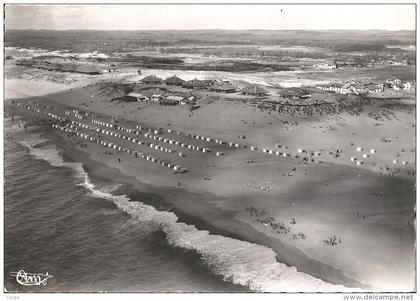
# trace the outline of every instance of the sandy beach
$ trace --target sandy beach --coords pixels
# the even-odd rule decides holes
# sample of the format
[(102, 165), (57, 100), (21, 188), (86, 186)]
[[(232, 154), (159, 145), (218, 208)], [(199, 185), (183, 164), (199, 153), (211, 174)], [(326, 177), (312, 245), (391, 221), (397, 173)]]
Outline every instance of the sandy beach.
[[(172, 128), (179, 131), (224, 139), (258, 147), (258, 152), (220, 147), (227, 154), (223, 158), (215, 157), (214, 152), (207, 155), (186, 151), (187, 157), (175, 159), (190, 171), (184, 174), (176, 174), (135, 158), (129, 154), (106, 154), (102, 146), (92, 143), (82, 145), (79, 137), (69, 138), (56, 132), (47, 134), (62, 149), (65, 156), (73, 161), (83, 163), (92, 177), (105, 177), (119, 183), (129, 183), (134, 196), (136, 190), (161, 196), (163, 203), (173, 205), (173, 211), (181, 221), (213, 233), (270, 247), (276, 254), (278, 261), (326, 282), (369, 291), (408, 291), (414, 290), (414, 191), (414, 127), (413, 100), (407, 100), (408, 104), (395, 112), (396, 117), (390, 121), (382, 121), (380, 126), (364, 112), (361, 116), (340, 115), (341, 119), (300, 120), (298, 124), (284, 123), (288, 118), (283, 119), (238, 102), (221, 101), (203, 104), (200, 110), (191, 113), (181, 106), (163, 108), (157, 105), (145, 106), (135, 103), (108, 102), (109, 95), (105, 95), (88, 80), (71, 87), (22, 79), (7, 79), (6, 99), (17, 101), (35, 100), (40, 103), (75, 107), (96, 113), (99, 119), (106, 120), (116, 116), (123, 116), (127, 126), (139, 123), (151, 127)], [(407, 161), (397, 176), (381, 176), (382, 166), (392, 166), (392, 161), (398, 153), (398, 162)], [(363, 166), (356, 166), (349, 157), (363, 155), (355, 149), (359, 145), (365, 150), (376, 149), (377, 153), (370, 155)], [(315, 162), (300, 164), (298, 148), (320, 153)], [(273, 230), (267, 217), (283, 222), (291, 229), (286, 235)], [(263, 148), (280, 150), (289, 153), (289, 158), (262, 153)], [(218, 146), (207, 142), (190, 140), (185, 135), (181, 139), (218, 150)], [(343, 242), (336, 246), (325, 245), (324, 241), (336, 235)], [(26, 114), (9, 104), (5, 111), (18, 115)], [(267, 214), (258, 216), (250, 214), (250, 207)], [(373, 104), (365, 112), (392, 101)], [(171, 158), (169, 154), (158, 152), (160, 158)], [(342, 150), (339, 157), (332, 156), (336, 149)], [(120, 141), (120, 145), (132, 145), (127, 141)], [(383, 143), (379, 138), (386, 138), (391, 142)], [(170, 146), (178, 151), (183, 151), (179, 146)], [(166, 133), (169, 138), (175, 135)]]

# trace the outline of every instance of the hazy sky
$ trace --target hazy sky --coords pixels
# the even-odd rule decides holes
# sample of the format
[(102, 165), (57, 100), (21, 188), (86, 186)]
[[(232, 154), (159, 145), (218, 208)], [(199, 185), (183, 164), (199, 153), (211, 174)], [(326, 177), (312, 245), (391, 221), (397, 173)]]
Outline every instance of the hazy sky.
[(116, 29), (120, 30), (189, 29), (383, 29), (390, 30), (415, 29), (415, 5), (409, 5), (38, 5), (6, 5), (6, 29), (92, 29), (107, 30)]

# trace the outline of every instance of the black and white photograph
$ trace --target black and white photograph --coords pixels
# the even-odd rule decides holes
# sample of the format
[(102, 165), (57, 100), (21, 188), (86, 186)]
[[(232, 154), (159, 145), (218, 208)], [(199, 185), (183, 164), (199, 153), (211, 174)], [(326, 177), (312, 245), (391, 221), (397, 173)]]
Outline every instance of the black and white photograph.
[(79, 298), (98, 298), (114, 293), (117, 300), (132, 296), (178, 296), (194, 293), (193, 299), (215, 292), (231, 298), (248, 295), (278, 298), (331, 298), (335, 300), (414, 300), (417, 291), (416, 280), (416, 3), (303, 3), (297, 4), (259, 3), (3, 3), (4, 16), (3, 45), (3, 298), (10, 300), (55, 300), (62, 295), (73, 301), (76, 293), (92, 293)]

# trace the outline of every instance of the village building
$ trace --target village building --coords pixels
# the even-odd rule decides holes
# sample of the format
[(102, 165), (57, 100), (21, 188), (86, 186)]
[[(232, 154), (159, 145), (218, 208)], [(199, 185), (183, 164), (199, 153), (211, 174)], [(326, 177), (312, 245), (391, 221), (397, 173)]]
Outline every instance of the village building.
[(350, 92), (357, 95), (367, 94), (368, 93), (368, 89), (363, 84), (359, 83), (350, 83), (348, 87), (347, 87)]
[(208, 87), (212, 86), (216, 84), (217, 84), (217, 80), (211, 79), (206, 79), (202, 81), (204, 82), (204, 84)]
[(384, 85), (382, 84), (369, 84), (365, 86), (365, 87), (369, 93), (382, 93), (384, 90)]
[(232, 93), (236, 92), (236, 87), (229, 83), (225, 83), (216, 85), (214, 85), (209, 88), (210, 92), (211, 91), (222, 93)]
[(337, 69), (340, 68), (347, 68), (362, 67), (362, 64), (353, 60), (348, 60), (350, 61), (336, 61), (335, 64)]
[(249, 86), (241, 90), (241, 94), (246, 95), (250, 95), (260, 97), (264, 97), (269, 95), (269, 91), (265, 90), (265, 89), (260, 87), (256, 85), (252, 85), (254, 86)]
[(163, 105), (177, 105), (181, 103), (184, 99), (184, 97), (178, 96), (174, 96), (170, 95), (172, 96), (168, 96), (165, 98), (160, 100), (159, 103)]
[(155, 102), (159, 102), (165, 98), (160, 94), (154, 94), (151, 96), (151, 100)]
[(321, 90), (333, 92), (340, 94), (349, 94), (350, 92), (349, 88), (342, 84), (338, 83), (331, 83), (333, 84), (317, 87), (317, 88), (321, 89)]
[(194, 79), (189, 81), (188, 81), (183, 84), (182, 87), (189, 89), (193, 89), (197, 90), (201, 89), (205, 89), (207, 85), (202, 80)]
[(414, 86), (411, 82), (407, 82), (403, 84), (404, 86), (404, 88), (402, 89), (407, 90), (411, 90), (415, 87)]
[(397, 78), (393, 79), (390, 79), (386, 80), (386, 86), (390, 88), (394, 87), (392, 86), (394, 85), (401, 84), (401, 80)]
[(328, 70), (336, 69), (337, 67), (338, 66), (334, 63), (321, 63), (319, 64), (314, 64), (313, 67), (317, 69)]
[(127, 97), (134, 98), (135, 98), (137, 102), (142, 102), (151, 100), (150, 99), (150, 98), (142, 94), (133, 92), (131, 92), (127, 94)]
[(307, 99), (311, 97), (312, 95), (310, 91), (309, 90), (297, 88), (298, 89), (290, 89), (282, 91), (280, 94), (281, 97), (287, 99), (294, 99), (292, 100), (301, 99)]
[(396, 83), (392, 84), (392, 89), (396, 91), (400, 91), (404, 89), (404, 84), (400, 83), (398, 83), (394, 84)]
[(146, 77), (142, 79), (141, 78), (141, 82), (145, 84), (160, 84), (164, 81), (162, 79), (154, 75), (151, 75)]
[(185, 82), (184, 80), (180, 78), (175, 75), (166, 79), (165, 80), (165, 84), (169, 86), (182, 86)]

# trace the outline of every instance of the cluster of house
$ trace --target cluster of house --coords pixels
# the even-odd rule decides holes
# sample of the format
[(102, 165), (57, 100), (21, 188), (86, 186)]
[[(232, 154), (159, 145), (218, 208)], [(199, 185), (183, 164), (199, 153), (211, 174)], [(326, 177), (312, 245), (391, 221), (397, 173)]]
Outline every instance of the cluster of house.
[(330, 62), (320, 63), (314, 64), (313, 67), (317, 69), (322, 69), (329, 70), (343, 68), (359, 68), (364, 66), (362, 63), (353, 61), (333, 61), (335, 62)]
[(387, 80), (383, 83), (376, 84), (374, 83), (370, 83), (366, 84), (358, 82), (353, 81), (342, 83), (334, 83), (321, 86), (317, 86), (317, 88), (325, 91), (334, 92), (340, 94), (353, 94), (360, 95), (372, 93), (380, 93), (385, 92), (386, 89), (391, 89), (395, 91), (409, 91), (414, 89), (415, 85), (414, 83), (408, 81), (404, 82), (397, 78)]
[[(159, 85), (164, 84), (168, 86), (175, 86), (193, 90), (206, 90), (211, 92), (224, 93), (229, 94), (239, 92), (243, 95), (247, 95), (257, 97), (264, 97), (269, 95), (269, 92), (263, 88), (256, 85), (252, 85), (240, 90), (234, 86), (227, 80), (204, 80), (194, 79), (187, 81), (184, 80), (175, 75), (165, 79), (166, 80), (160, 78), (155, 75), (150, 75), (140, 80), (141, 83), (148, 85)], [(149, 96), (139, 93), (131, 92), (126, 96), (135, 98), (139, 101), (153, 101), (168, 105), (186, 104), (190, 101), (194, 101), (194, 96), (187, 97), (172, 95), (165, 96), (161, 94), (156, 94)]]
[(149, 102), (147, 101), (157, 102), (164, 105), (179, 105), (177, 104), (185, 105), (191, 103), (193, 103), (196, 97), (192, 95), (188, 97), (173, 95), (153, 94), (150, 96), (145, 95), (145, 94), (133, 92), (129, 92), (126, 96), (134, 99), (138, 102)]

